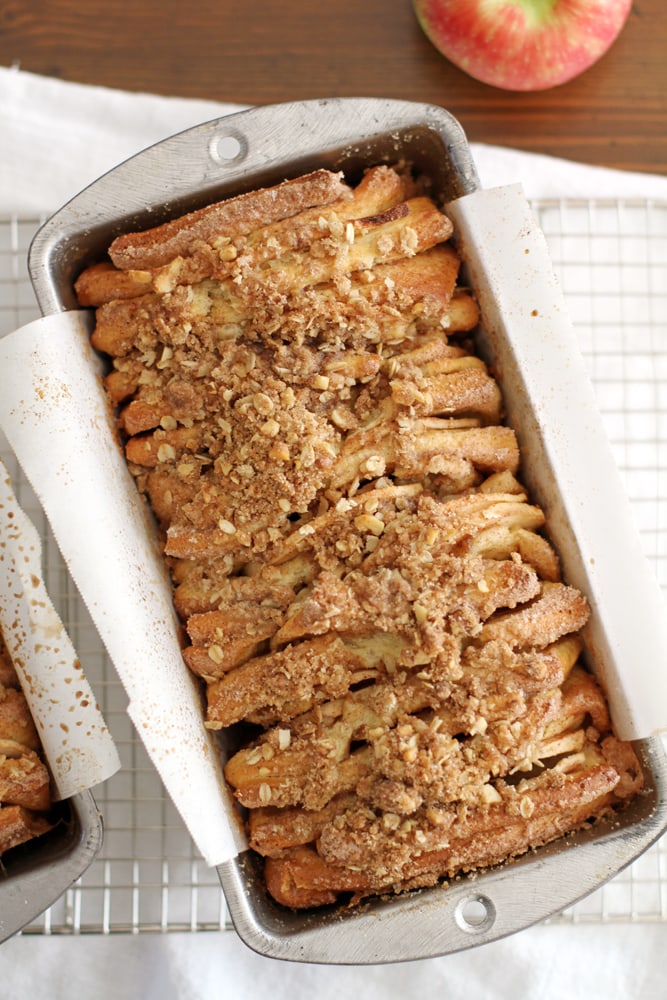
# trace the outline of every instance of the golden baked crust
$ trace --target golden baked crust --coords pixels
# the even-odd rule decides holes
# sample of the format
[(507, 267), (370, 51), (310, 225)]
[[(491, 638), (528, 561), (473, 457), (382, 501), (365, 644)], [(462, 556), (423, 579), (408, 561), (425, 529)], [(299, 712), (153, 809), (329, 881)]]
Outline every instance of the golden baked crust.
[(17, 674), (3, 638), (0, 632), (0, 857), (7, 850), (48, 831), (53, 826), (49, 814), (52, 803), (50, 774), (41, 756), (41, 744), (27, 702), (20, 688)]
[(579, 662), (589, 609), (584, 596), (561, 580), (558, 558), (544, 533), (544, 516), (518, 481), (520, 458), (515, 432), (504, 424), (500, 386), (467, 337), (479, 319), (474, 297), (461, 283), (451, 223), (421, 185), (401, 169), (372, 167), (355, 186), (318, 171), (323, 200), (313, 204), (311, 178), (291, 187), (289, 205), (268, 219), (264, 206), (280, 204), (285, 188), (251, 193), (152, 231), (117, 239), (109, 260), (82, 273), (76, 286), (81, 303), (97, 306), (93, 345), (113, 360), (105, 386), (115, 407), (130, 469), (156, 516), (184, 630), (184, 659), (205, 686), (207, 727), (216, 730), (245, 722), (259, 733), (226, 761), (225, 776), (247, 814), (251, 846), (266, 858), (267, 889), (280, 902), (295, 909), (419, 886), (516, 856), (601, 815), (639, 791), (643, 776), (632, 748), (615, 740), (602, 692)]

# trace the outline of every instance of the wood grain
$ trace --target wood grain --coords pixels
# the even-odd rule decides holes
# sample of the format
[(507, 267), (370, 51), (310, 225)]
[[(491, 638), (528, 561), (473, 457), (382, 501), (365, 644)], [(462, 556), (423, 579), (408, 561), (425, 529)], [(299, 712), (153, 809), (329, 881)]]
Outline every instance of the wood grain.
[(251, 0), (244, 4), (222, 0), (185, 4), (180, 0), (86, 0), (8, 0), (0, 6), (0, 64), (73, 81), (168, 95), (250, 104), (333, 96), (382, 96), (430, 102), (444, 106), (460, 120), (471, 141), (502, 144), (601, 165), (665, 173), (667, 162), (667, 6), (664, 0), (638, 0), (618, 41), (598, 64), (576, 80), (547, 92), (527, 94), (503, 92), (472, 80), (445, 60), (428, 41), (416, 21), (410, 0), (339, 0), (336, 4), (299, 0)]

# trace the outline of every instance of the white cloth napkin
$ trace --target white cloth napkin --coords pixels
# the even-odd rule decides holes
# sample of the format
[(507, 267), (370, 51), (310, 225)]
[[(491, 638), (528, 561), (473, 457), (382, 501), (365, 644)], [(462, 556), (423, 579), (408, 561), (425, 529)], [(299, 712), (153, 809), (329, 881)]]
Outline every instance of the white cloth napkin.
[(5, 998), (28, 997), (32, 1000), (266, 1000), (425, 1000), (665, 1000), (665, 978), (662, 958), (667, 940), (666, 925), (628, 926), (578, 926), (540, 926), (494, 944), (442, 958), (394, 965), (359, 967), (296, 965), (256, 956), (230, 932), (55, 939), (15, 938), (5, 943), (0, 952), (0, 994)]
[[(271, 994), (277, 1000), (338, 1000), (359, 995), (367, 999), (420, 998), (546, 1000), (610, 1000), (619, 996), (655, 1000), (665, 997), (661, 956), (667, 947), (667, 923), (651, 925), (605, 924), (566, 924), (539, 926), (499, 942), (444, 958), (380, 967), (342, 968), (280, 963), (254, 955), (233, 933), (66, 937), (26, 936), (14, 938), (0, 947), (0, 994), (4, 997), (29, 996), (34, 1000), (115, 1000), (116, 996), (144, 1000), (200, 1000), (227, 995), (243, 1000)], [(42, 78), (14, 69), (0, 68), (0, 212), (29, 217), (52, 212), (101, 174), (144, 147), (172, 133), (237, 109), (241, 106), (125, 93)], [(667, 199), (667, 178), (580, 166), (562, 160), (473, 143), (472, 151), (484, 187), (522, 182), (528, 197), (641, 197)]]
[[(140, 150), (178, 131), (243, 108), (237, 105), (135, 94), (63, 82), (0, 66), (0, 211), (32, 216), (53, 212), (103, 173)], [(576, 164), (560, 159), (472, 142), (471, 150), (484, 188), (521, 182), (528, 197), (646, 197), (667, 199), (667, 176), (638, 174)]]

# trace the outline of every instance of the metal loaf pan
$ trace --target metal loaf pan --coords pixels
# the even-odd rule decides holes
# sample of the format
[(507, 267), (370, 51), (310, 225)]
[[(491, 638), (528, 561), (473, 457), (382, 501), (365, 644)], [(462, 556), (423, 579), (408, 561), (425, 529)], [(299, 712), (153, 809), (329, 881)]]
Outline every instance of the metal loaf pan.
[[(432, 179), (435, 196), (445, 203), (476, 191), (479, 185), (466, 138), (456, 119), (439, 107), (398, 101), (360, 98), (313, 101), (253, 109), (200, 125), (156, 145), (112, 170), (81, 193), (45, 224), (32, 243), (29, 266), (40, 307), (45, 314), (77, 307), (71, 283), (84, 266), (104, 257), (111, 239), (124, 232), (149, 227), (213, 201), (319, 168), (342, 169), (352, 181), (369, 165), (406, 160)], [(620, 815), (493, 870), (456, 880), (448, 885), (367, 903), (354, 909), (294, 914), (277, 907), (265, 894), (254, 856), (248, 851), (219, 866), (219, 877), (235, 927), (243, 940), (260, 954), (288, 960), (326, 963), (371, 964), (439, 956), (498, 939), (547, 918), (603, 884), (650, 846), (667, 827), (665, 800), (666, 764), (660, 740), (641, 741), (637, 749), (646, 771), (647, 791)], [(575, 570), (576, 551), (561, 554), (565, 579)], [(507, 399), (522, 388), (504, 383), (500, 385)], [(558, 491), (558, 483), (545, 483), (547, 491)]]
[[(102, 819), (91, 792), (87, 790), (52, 803), (47, 814), (52, 829), (4, 852), (0, 860), (0, 944), (33, 922), (85, 873), (99, 852), (103, 837)], [(29, 707), (39, 706), (45, 713), (53, 710), (53, 688), (34, 667), (29, 653), (24, 659), (19, 679), (23, 678)], [(20, 534), (25, 542), (30, 527), (37, 543), (37, 530), (25, 519), (26, 524), (18, 526), (12, 510), (3, 509), (3, 524), (0, 534), (0, 548), (4, 549), (14, 525), (14, 538)], [(11, 562), (3, 556), (1, 567), (3, 592), (12, 587)], [(53, 647), (42, 641), (41, 652), (46, 660)], [(13, 640), (22, 630), (17, 627), (12, 636)], [(13, 645), (7, 642), (10, 657)], [(31, 595), (29, 601), (34, 602), (38, 599)], [(44, 623), (33, 625), (36, 630)], [(35, 717), (37, 724), (44, 719)], [(36, 699), (33, 703), (30, 688)]]
[(7, 852), (0, 863), (0, 944), (24, 928), (57, 900), (90, 866), (100, 850), (103, 832), (102, 819), (91, 792), (85, 791), (53, 807), (58, 816), (52, 830)]

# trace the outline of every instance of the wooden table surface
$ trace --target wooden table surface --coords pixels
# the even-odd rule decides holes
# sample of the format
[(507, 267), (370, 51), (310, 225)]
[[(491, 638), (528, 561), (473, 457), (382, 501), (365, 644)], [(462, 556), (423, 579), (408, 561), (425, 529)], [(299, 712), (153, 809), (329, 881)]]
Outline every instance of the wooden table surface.
[(636, 0), (621, 37), (599, 63), (576, 80), (550, 91), (528, 94), (504, 92), (474, 81), (446, 61), (427, 40), (416, 20), (410, 0), (246, 0), (245, 4), (228, 0), (132, 0), (4, 0), (0, 6), (0, 66), (18, 65), (24, 70), (66, 80), (162, 94), (251, 104), (332, 96), (383, 96), (440, 104), (457, 116), (471, 141), (507, 145), (601, 165), (660, 173), (667, 170), (667, 0)]

